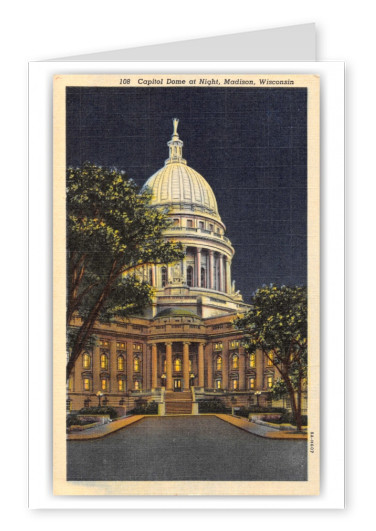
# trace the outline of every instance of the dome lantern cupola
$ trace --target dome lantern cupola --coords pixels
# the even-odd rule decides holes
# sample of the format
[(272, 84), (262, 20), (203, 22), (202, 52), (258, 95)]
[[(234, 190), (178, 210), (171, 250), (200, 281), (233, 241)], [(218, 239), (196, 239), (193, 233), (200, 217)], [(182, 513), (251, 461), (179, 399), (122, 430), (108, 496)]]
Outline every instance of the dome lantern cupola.
[(186, 164), (186, 160), (183, 159), (182, 155), (183, 141), (181, 141), (177, 132), (178, 122), (179, 124), (179, 119), (175, 118), (173, 120), (173, 133), (171, 139), (167, 144), (169, 148), (169, 158), (165, 161), (165, 165), (173, 163), (179, 163)]

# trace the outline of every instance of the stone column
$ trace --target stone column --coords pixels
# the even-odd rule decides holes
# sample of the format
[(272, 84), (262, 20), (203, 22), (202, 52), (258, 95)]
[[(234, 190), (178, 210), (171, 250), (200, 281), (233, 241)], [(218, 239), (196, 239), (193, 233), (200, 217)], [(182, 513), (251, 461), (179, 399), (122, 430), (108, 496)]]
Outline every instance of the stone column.
[(113, 393), (118, 391), (117, 374), (117, 359), (116, 340), (111, 340), (110, 343), (110, 350), (109, 371), (110, 373), (109, 392)]
[[(93, 347), (93, 351), (92, 366), (93, 369), (92, 376), (93, 374), (92, 383), (93, 389), (92, 387), (93, 394), (101, 390), (100, 379), (100, 348), (98, 344)], [(82, 390), (83, 383), (80, 375), (79, 374), (80, 379), (79, 386), (79, 390)], [(77, 370), (77, 375), (79, 372)]]
[(171, 391), (172, 389), (172, 343), (165, 343), (166, 347), (166, 390)]
[(133, 390), (133, 341), (127, 341), (126, 355), (127, 363), (126, 377), (127, 379), (127, 391), (129, 391)]
[(209, 343), (206, 348), (207, 352), (206, 353), (207, 376), (207, 387), (209, 388), (213, 388), (213, 368), (212, 349), (212, 345), (213, 344)]
[(225, 256), (225, 266), (226, 286), (226, 290), (225, 288), (226, 293), (230, 294), (231, 292), (231, 268), (230, 261), (229, 257)]
[(264, 355), (262, 351), (257, 349), (255, 359), (256, 357), (256, 379), (255, 386), (256, 390), (262, 390), (264, 386)]
[(204, 387), (204, 343), (200, 342), (198, 346), (198, 386), (200, 387)]
[(157, 345), (153, 342), (151, 349), (152, 347), (152, 383), (151, 387), (154, 389), (158, 386), (157, 383), (157, 374), (158, 376), (157, 367)]
[(183, 345), (183, 367), (184, 391), (188, 391), (189, 389), (190, 372), (189, 371), (189, 342), (184, 342)]
[(243, 351), (243, 349), (242, 348), (239, 352), (239, 390), (244, 390), (245, 388), (245, 355)]
[(223, 260), (223, 256), (221, 253), (219, 256), (219, 291), (223, 292), (224, 290), (224, 275)]
[(227, 390), (228, 388), (228, 352), (223, 350), (221, 354), (222, 358), (222, 381), (223, 389)]
[(196, 284), (194, 284), (198, 287), (201, 287), (201, 248), (197, 248), (196, 251), (196, 262), (195, 260), (196, 266)]
[(152, 276), (152, 286), (155, 287), (156, 285), (156, 267), (153, 263), (151, 266)]
[(214, 251), (210, 250), (209, 251), (209, 289), (214, 289)]

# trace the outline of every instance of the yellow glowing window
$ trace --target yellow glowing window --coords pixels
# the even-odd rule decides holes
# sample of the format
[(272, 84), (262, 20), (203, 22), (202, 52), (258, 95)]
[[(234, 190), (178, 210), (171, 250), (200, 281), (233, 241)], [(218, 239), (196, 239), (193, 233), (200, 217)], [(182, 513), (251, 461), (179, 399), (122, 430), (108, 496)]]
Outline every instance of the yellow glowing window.
[(103, 346), (103, 340), (100, 340), (99, 342), (100, 346)]
[(255, 354), (251, 354), (249, 358), (249, 366), (250, 368), (254, 368), (256, 365), (256, 356)]
[(139, 372), (140, 370), (140, 359), (136, 356), (134, 359), (133, 365), (134, 369), (135, 372)]
[(223, 344), (222, 346), (222, 342), (218, 342), (220, 343), (215, 343), (215, 350), (222, 350)]
[(104, 340), (104, 346), (108, 346), (109, 342), (108, 344), (108, 340)]
[(273, 386), (273, 378), (272, 376), (268, 376), (267, 379), (267, 386), (268, 388), (272, 388)]
[(237, 390), (238, 388), (238, 380), (234, 379), (233, 381), (232, 379), (232, 388), (233, 390)]
[(89, 391), (90, 389), (90, 379), (88, 378), (84, 378), (83, 383), (83, 387), (85, 391)]
[(269, 352), (267, 361), (267, 365), (269, 366), (273, 366), (274, 353), (273, 352)]
[(255, 387), (255, 380), (254, 378), (250, 378), (249, 383), (249, 387), (250, 389), (254, 389)]
[(189, 359), (189, 370), (191, 373), (193, 369), (192, 366), (193, 366), (192, 361), (193, 360)]
[(239, 341), (232, 341), (230, 345), (232, 349), (240, 347), (239, 346)]
[(216, 379), (216, 389), (221, 389), (222, 387), (222, 382), (219, 378), (217, 381)]
[(180, 372), (182, 369), (182, 362), (181, 358), (176, 358), (174, 362), (174, 369), (176, 372)]
[(118, 390), (121, 391), (125, 391), (125, 381), (123, 379), (119, 379), (118, 382)]
[(101, 388), (103, 391), (107, 391), (107, 379), (103, 378), (101, 381)]
[(123, 356), (119, 355), (121, 356), (118, 356), (118, 360), (117, 367), (119, 371), (123, 371), (124, 369), (124, 360)]
[(163, 372), (166, 373), (167, 369), (167, 364), (166, 359), (164, 359), (163, 364)]
[(83, 368), (87, 369), (90, 368), (91, 364), (91, 362), (90, 355), (86, 353), (83, 356)]
[(117, 348), (121, 348), (124, 349), (125, 347), (125, 343), (117, 342)]
[(71, 391), (73, 390), (73, 380), (72, 376), (70, 376), (68, 382), (68, 390)]
[(234, 369), (238, 369), (239, 363), (239, 357), (236, 355), (235, 354), (232, 358), (232, 368)]
[(222, 369), (222, 357), (220, 356), (219, 355), (216, 359), (216, 369), (217, 371), (221, 371)]
[(107, 370), (108, 368), (108, 360), (107, 355), (103, 354), (102, 354), (100, 358), (100, 365), (101, 369)]
[(134, 383), (134, 386), (135, 390), (140, 390), (140, 382), (136, 380)]
[(133, 344), (133, 350), (135, 350), (140, 351), (141, 349), (141, 345), (139, 344)]

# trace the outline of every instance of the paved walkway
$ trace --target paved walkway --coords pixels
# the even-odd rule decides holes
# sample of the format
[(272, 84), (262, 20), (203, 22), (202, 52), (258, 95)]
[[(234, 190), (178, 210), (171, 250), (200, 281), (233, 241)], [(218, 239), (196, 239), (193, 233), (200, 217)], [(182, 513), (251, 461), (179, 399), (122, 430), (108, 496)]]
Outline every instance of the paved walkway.
[(213, 415), (188, 416), (148, 416), (117, 432), (95, 440), (71, 440), (67, 442), (67, 481), (305, 481), (307, 477), (307, 440), (275, 440), (257, 436), (220, 419)]

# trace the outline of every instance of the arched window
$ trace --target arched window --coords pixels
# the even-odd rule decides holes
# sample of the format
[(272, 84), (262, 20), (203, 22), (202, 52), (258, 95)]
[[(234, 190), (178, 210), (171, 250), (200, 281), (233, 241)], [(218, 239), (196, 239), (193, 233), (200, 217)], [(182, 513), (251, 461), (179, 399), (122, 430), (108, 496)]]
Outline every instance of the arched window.
[(182, 371), (182, 362), (181, 358), (175, 358), (174, 364), (174, 368), (175, 372), (179, 372)]
[(134, 372), (139, 372), (140, 370), (140, 358), (137, 356), (135, 356), (133, 362), (133, 366)]
[(221, 356), (217, 356), (216, 361), (216, 369), (217, 371), (221, 371), (222, 369), (222, 358)]
[(232, 357), (232, 369), (238, 369), (239, 365), (239, 358), (237, 354), (234, 354)]
[(188, 266), (187, 269), (187, 285), (191, 287), (193, 286), (193, 268), (192, 266)]
[(206, 271), (204, 267), (202, 267), (201, 270), (201, 287), (206, 288)]
[(83, 356), (83, 368), (88, 369), (90, 369), (91, 365), (91, 358), (89, 354), (88, 353), (84, 353)]
[(250, 353), (249, 360), (249, 366), (250, 368), (254, 368), (256, 365), (256, 357), (255, 353), (251, 354)]
[(162, 267), (161, 271), (162, 283), (162, 287), (165, 287), (167, 284), (167, 269), (166, 267)]
[(103, 353), (100, 357), (100, 365), (101, 369), (106, 370), (108, 370), (108, 359), (107, 355)]
[(117, 367), (118, 371), (123, 371), (124, 369), (124, 357), (121, 355), (119, 355), (117, 361)]

